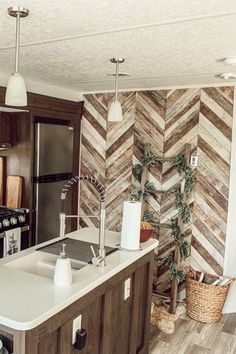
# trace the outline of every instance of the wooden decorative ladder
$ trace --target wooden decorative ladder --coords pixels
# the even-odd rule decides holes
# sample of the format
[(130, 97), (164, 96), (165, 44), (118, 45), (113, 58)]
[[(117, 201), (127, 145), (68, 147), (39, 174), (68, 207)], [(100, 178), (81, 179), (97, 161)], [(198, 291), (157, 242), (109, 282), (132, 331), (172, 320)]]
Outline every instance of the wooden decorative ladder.
[[(169, 312), (173, 314), (176, 310), (177, 300), (178, 284), (176, 279), (172, 279), (171, 292), (170, 300), (171, 299)], [(148, 176), (149, 166), (144, 166), (142, 171), (141, 182), (141, 192), (143, 193), (145, 189), (145, 185), (148, 180)], [(185, 144), (183, 155), (184, 155), (184, 161), (186, 164), (190, 164), (191, 148), (191, 144)], [(180, 249), (178, 244), (176, 242), (174, 253), (174, 263), (178, 266), (180, 262)], [(179, 213), (177, 220), (177, 224), (179, 227), (182, 233), (184, 228), (182, 217)], [(159, 228), (164, 227), (170, 228), (172, 224), (166, 223), (162, 223), (164, 224), (152, 222), (151, 224)], [(171, 161), (173, 158), (157, 157), (154, 163), (158, 163), (166, 161)], [(183, 178), (180, 185), (180, 191), (184, 194), (184, 198), (186, 197), (184, 192), (185, 186), (185, 179)], [(151, 151), (151, 144), (145, 144), (144, 152), (146, 153)], [(172, 190), (165, 190), (167, 191), (160, 190), (156, 190), (156, 194), (162, 193), (168, 193)], [(146, 204), (142, 203), (142, 220), (145, 210), (145, 205)]]

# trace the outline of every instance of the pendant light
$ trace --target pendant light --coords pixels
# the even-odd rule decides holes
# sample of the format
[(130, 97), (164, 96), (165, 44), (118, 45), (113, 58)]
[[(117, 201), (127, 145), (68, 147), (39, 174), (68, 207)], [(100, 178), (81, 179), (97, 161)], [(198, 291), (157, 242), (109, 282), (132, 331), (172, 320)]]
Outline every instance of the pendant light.
[(29, 13), (28, 9), (21, 7), (14, 6), (9, 8), (8, 9), (8, 14), (11, 16), (16, 18), (16, 35), (15, 58), (15, 72), (10, 76), (7, 87), (5, 99), (5, 104), (12, 106), (27, 106), (27, 94), (24, 79), (19, 72), (19, 54), (20, 32), (20, 17), (27, 17)]
[(123, 117), (122, 116), (122, 110), (121, 105), (118, 99), (118, 86), (119, 68), (119, 64), (124, 62), (126, 60), (122, 58), (113, 58), (109, 60), (112, 62), (110, 63), (116, 64), (116, 68), (115, 85), (115, 99), (111, 104), (108, 111), (108, 121), (113, 122), (115, 122), (122, 121)]

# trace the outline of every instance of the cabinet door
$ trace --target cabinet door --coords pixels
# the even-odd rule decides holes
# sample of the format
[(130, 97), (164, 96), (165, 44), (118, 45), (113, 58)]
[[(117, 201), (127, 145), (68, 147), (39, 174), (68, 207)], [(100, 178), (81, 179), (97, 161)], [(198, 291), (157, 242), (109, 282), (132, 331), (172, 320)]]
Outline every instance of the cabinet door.
[[(130, 289), (130, 295), (125, 301), (124, 296), (124, 284), (126, 279), (122, 279), (119, 283), (105, 293), (104, 298), (103, 328), (102, 349), (101, 353), (104, 354), (112, 353), (113, 354), (129, 354), (129, 348), (131, 316), (131, 301), (133, 289)], [(132, 276), (130, 276), (131, 282), (132, 284)]]
[(0, 145), (3, 143), (10, 144), (12, 143), (11, 128), (12, 124), (10, 114), (5, 112), (0, 112)]
[[(81, 327), (86, 330), (87, 334), (86, 346), (79, 353), (84, 354), (100, 354), (100, 348), (101, 326), (101, 298), (98, 298), (90, 305), (85, 308), (82, 312), (82, 323)], [(75, 354), (79, 352), (78, 351), (74, 351), (73, 354)]]
[(58, 335), (57, 331), (55, 332), (50, 334), (43, 337), (38, 346), (38, 354), (57, 354), (58, 352), (58, 348), (57, 343)]
[(82, 320), (81, 327), (86, 330), (87, 334), (86, 344), (84, 348), (79, 351), (73, 347), (72, 342), (72, 337), (73, 319), (67, 322), (60, 328), (59, 333), (58, 351), (57, 354), (100, 354), (100, 348), (101, 326), (101, 302), (102, 304), (101, 297), (98, 297), (95, 301), (86, 306), (82, 311), (77, 314), (77, 316), (82, 315)]
[[(120, 282), (104, 294), (103, 332), (102, 345), (101, 354), (147, 354), (149, 349), (149, 332), (150, 312), (152, 277), (152, 264), (149, 262), (138, 268), (134, 273), (125, 275)], [(126, 300), (124, 299), (125, 289), (125, 281), (128, 277), (131, 280), (130, 295)]]

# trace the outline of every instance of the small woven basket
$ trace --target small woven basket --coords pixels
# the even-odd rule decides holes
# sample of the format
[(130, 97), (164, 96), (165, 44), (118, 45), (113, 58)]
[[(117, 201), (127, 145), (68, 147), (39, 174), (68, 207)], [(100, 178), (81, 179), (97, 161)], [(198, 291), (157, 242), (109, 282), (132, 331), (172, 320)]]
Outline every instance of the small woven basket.
[[(195, 320), (206, 323), (215, 323), (219, 321), (221, 317), (223, 308), (230, 286), (230, 284), (225, 286), (220, 286), (212, 285), (200, 282), (194, 279), (192, 270), (188, 270), (186, 273), (186, 314)], [(218, 279), (218, 276), (205, 273), (209, 278)], [(195, 272), (197, 280), (202, 272)]]

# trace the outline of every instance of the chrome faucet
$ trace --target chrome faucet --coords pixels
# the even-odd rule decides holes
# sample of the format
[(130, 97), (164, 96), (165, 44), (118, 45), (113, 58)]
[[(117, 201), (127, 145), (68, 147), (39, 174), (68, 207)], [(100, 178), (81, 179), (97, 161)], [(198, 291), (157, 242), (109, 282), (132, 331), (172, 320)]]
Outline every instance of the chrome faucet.
[[(66, 218), (77, 218), (84, 217), (88, 218), (95, 217), (100, 218), (99, 237), (99, 248), (97, 256), (92, 246), (91, 245), (91, 249), (93, 254), (92, 262), (94, 265), (102, 267), (106, 265), (105, 241), (105, 188), (98, 180), (91, 176), (76, 176), (67, 181), (62, 190), (61, 195), (61, 211), (59, 215), (60, 219), (60, 237), (65, 237)], [(97, 190), (100, 194), (100, 211), (99, 215), (67, 215), (65, 212), (65, 202), (67, 194), (69, 190), (74, 184), (79, 182), (81, 180), (87, 181), (92, 184)]]

